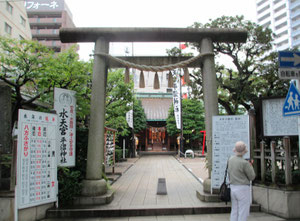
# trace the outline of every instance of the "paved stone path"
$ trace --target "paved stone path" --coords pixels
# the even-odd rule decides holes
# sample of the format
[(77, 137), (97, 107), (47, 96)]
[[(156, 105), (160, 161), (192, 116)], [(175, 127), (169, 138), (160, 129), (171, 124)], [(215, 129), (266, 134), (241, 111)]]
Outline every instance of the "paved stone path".
[[(204, 178), (206, 173), (203, 159), (194, 161), (186, 159), (177, 160), (175, 157), (166, 155), (152, 155), (148, 156), (144, 156), (137, 160), (131, 162), (127, 162), (127, 168), (119, 165), (119, 171), (123, 170), (123, 175), (112, 185), (112, 189), (115, 190), (114, 200), (110, 204), (103, 206), (95, 206), (91, 208), (103, 210), (133, 209), (177, 208), (202, 207), (213, 207), (224, 206), (224, 203), (209, 203), (200, 201), (196, 196), (196, 190), (200, 191), (203, 187), (197, 178)], [(98, 218), (76, 219), (76, 221), (115, 221), (119, 220), (124, 221), (133, 221), (137, 220), (144, 221), (159, 221), (168, 220), (181, 221), (185, 220), (194, 221), (220, 221), (229, 220), (229, 213), (225, 214), (213, 214), (191, 215), (161, 216), (140, 216), (134, 217)], [(248, 221), (282, 221), (283, 219), (267, 214), (261, 212), (257, 213), (251, 213)], [(167, 195), (156, 195), (158, 178), (166, 178)], [(73, 221), (75, 219), (63, 219), (66, 221)], [(51, 221), (56, 219), (45, 219)]]
[[(122, 176), (112, 185), (112, 189), (115, 190), (115, 194), (113, 202), (106, 206), (106, 209), (127, 208), (153, 208), (188, 207), (198, 207), (213, 204), (201, 202), (196, 196), (196, 190), (200, 190), (202, 186), (199, 181), (176, 160), (173, 156), (163, 155), (159, 155), (155, 156), (143, 156)], [(158, 178), (166, 178), (167, 195), (156, 195)]]

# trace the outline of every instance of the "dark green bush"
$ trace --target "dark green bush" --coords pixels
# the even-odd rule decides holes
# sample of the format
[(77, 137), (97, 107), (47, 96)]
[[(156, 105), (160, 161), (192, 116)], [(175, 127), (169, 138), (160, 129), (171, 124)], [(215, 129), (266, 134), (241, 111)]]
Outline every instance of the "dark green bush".
[(59, 169), (58, 167), (58, 178), (59, 176), (58, 182), (59, 188), (58, 186), (59, 191), (58, 194), (59, 200), (59, 204), (64, 205), (68, 205), (72, 204), (73, 198), (76, 196), (80, 195), (82, 188), (82, 186), (80, 182), (79, 183), (81, 173), (78, 171), (64, 167), (60, 167)]
[[(115, 158), (116, 162), (120, 162), (123, 156), (123, 150), (118, 148), (116, 148), (115, 151)], [(125, 149), (125, 155), (127, 158), (128, 154), (128, 149)]]
[(74, 168), (68, 168), (62, 167), (58, 169), (58, 177), (59, 191), (58, 195), (59, 199), (59, 202), (62, 206), (71, 204), (74, 197), (80, 195), (81, 189), (82, 189), (81, 182), (85, 177), (86, 173), (87, 150), (88, 140), (88, 129), (77, 129), (76, 134), (76, 164)]

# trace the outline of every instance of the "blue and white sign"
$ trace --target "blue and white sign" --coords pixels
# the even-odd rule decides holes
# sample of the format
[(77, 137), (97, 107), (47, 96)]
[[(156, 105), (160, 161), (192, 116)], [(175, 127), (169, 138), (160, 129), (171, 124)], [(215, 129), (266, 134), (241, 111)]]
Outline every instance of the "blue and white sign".
[(283, 110), (283, 116), (289, 116), (296, 115), (300, 115), (300, 94), (298, 90), (292, 82), (289, 89), (289, 90), (284, 103)]
[(300, 78), (300, 52), (280, 51), (279, 52), (279, 78), (284, 79), (296, 79)]

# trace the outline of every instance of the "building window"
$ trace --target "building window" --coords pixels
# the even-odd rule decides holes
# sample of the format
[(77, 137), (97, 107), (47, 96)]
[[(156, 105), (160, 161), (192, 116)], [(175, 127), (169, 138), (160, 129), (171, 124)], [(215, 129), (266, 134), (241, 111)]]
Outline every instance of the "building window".
[(270, 8), (270, 5), (268, 5), (266, 6), (260, 10), (259, 9), (258, 14), (260, 14), (264, 12), (265, 11)]
[(298, 36), (293, 37), (294, 42), (295, 41), (299, 39), (300, 39), (300, 35), (296, 35)]
[(293, 22), (295, 22), (299, 20), (300, 20), (300, 15), (297, 16), (293, 18), (292, 19)]
[(300, 5), (296, 7), (291, 10), (292, 13), (294, 13), (300, 10)]
[(269, 17), (270, 17), (270, 13), (267, 14), (262, 17), (258, 19), (258, 22), (260, 22), (264, 20)]
[(275, 27), (275, 31), (276, 30), (283, 28), (285, 26), (287, 26), (287, 22), (286, 21), (282, 23)]
[(268, 0), (263, 0), (257, 3), (257, 7), (258, 7), (266, 2)]
[(21, 15), (20, 17), (20, 21), (21, 25), (25, 27), (26, 23), (26, 21)]
[(274, 5), (281, 1), (282, 0), (274, 0), (273, 3)]
[(285, 17), (286, 17), (287, 13), (286, 12), (282, 14), (275, 18), (275, 21), (277, 21)]
[(276, 39), (288, 34), (288, 33), (287, 29), (286, 31), (284, 31), (276, 35)]
[(291, 30), (296, 31), (300, 29), (300, 25), (299, 25), (295, 27)]
[(12, 27), (5, 22), (5, 32), (10, 35), (12, 34)]
[(11, 15), (13, 12), (13, 8), (11, 4), (7, 2), (6, 3), (6, 9)]
[(266, 28), (270, 26), (271, 25), (271, 21), (268, 22), (262, 25), (263, 28)]
[(288, 40), (285, 40), (277, 44), (277, 47), (281, 47), (283, 45), (288, 44)]
[(281, 10), (285, 8), (287, 6), (284, 4), (280, 6), (273, 11), (276, 13)]

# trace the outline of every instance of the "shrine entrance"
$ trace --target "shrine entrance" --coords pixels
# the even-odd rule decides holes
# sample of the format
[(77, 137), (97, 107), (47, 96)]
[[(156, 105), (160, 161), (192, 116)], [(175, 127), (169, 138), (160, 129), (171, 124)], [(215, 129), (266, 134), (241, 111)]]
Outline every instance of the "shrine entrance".
[(166, 138), (166, 127), (151, 127), (151, 126), (147, 128), (147, 133), (148, 135), (146, 139), (147, 139), (147, 143), (146, 148), (147, 151), (152, 151), (159, 152), (168, 150), (168, 141)]
[[(213, 42), (245, 42), (247, 38), (247, 31), (243, 30), (232, 29), (202, 28), (198, 29), (192, 28), (63, 28), (59, 30), (62, 43), (91, 42), (95, 42), (93, 75), (92, 84), (91, 107), (90, 121), (88, 143), (86, 177), (83, 181), (83, 186), (82, 195), (87, 196), (97, 196), (104, 195), (107, 191), (106, 181), (102, 178), (102, 165), (103, 161), (105, 110), (107, 71), (108, 67), (113, 68), (119, 67), (134, 68), (139, 70), (159, 72), (159, 71), (172, 70), (176, 68), (183, 68), (196, 67), (201, 68), (203, 83), (203, 95), (205, 107), (205, 122), (207, 154), (207, 164), (210, 178), (212, 168), (212, 117), (218, 115), (218, 101)], [(115, 58), (109, 55), (109, 42), (191, 42), (199, 44), (200, 48), (200, 54), (192, 58), (184, 57), (124, 57), (121, 59)], [(163, 137), (162, 130), (155, 126), (151, 132), (151, 143), (153, 137), (153, 144), (160, 145)], [(210, 190), (210, 179), (204, 181), (204, 191)], [(129, 73), (125, 78), (129, 79)], [(155, 67), (151, 65), (164, 67)]]

